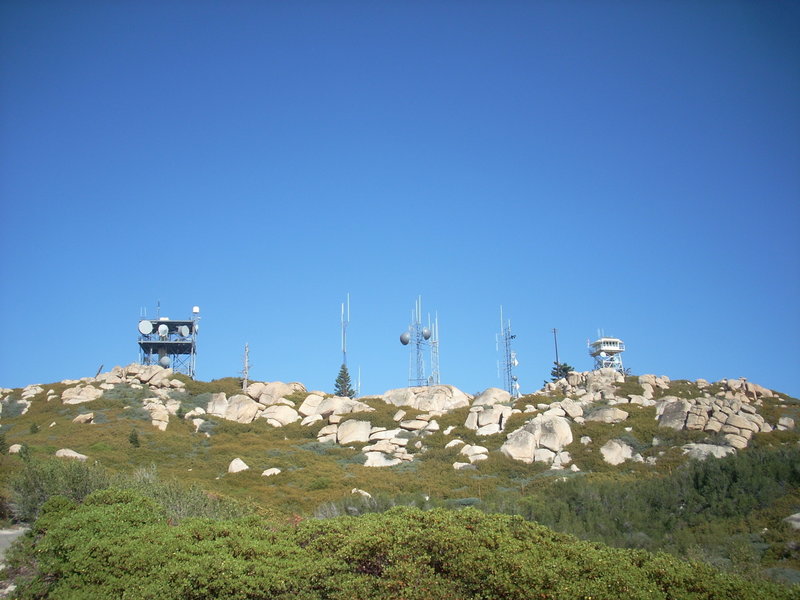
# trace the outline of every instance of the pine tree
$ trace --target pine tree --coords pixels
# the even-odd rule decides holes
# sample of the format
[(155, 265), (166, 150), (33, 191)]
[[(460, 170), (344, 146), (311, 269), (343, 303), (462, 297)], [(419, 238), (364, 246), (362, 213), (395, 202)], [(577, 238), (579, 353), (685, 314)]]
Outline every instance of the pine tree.
[(140, 447), (140, 442), (137, 431), (134, 428), (129, 435), (129, 440), (130, 444), (134, 447)]
[(553, 382), (557, 381), (562, 378), (566, 378), (568, 374), (574, 370), (574, 368), (566, 363), (562, 363), (554, 362), (554, 366), (551, 371), (551, 379)]
[(335, 381), (334, 394), (337, 396), (349, 397), (351, 398), (355, 396), (355, 390), (352, 389), (350, 376), (346, 365), (342, 364), (338, 375)]

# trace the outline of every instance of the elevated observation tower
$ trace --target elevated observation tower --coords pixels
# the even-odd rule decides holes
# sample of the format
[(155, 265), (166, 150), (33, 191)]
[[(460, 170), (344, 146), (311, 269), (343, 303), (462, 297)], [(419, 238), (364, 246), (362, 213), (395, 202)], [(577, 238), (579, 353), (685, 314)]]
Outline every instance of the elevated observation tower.
[(194, 306), (192, 310), (192, 318), (187, 320), (174, 320), (167, 317), (158, 317), (154, 319), (141, 319), (138, 324), (139, 337), (138, 342), (140, 353), (140, 363), (144, 365), (152, 365), (157, 364), (165, 368), (171, 367), (175, 372), (186, 374), (191, 378), (195, 378), (196, 354), (196, 341), (199, 328), (200, 310), (198, 306)]
[(625, 350), (625, 345), (621, 339), (603, 336), (595, 341), (588, 344), (589, 352), (594, 359), (594, 370), (605, 368), (612, 368), (621, 373), (624, 373), (624, 369), (621, 355)]

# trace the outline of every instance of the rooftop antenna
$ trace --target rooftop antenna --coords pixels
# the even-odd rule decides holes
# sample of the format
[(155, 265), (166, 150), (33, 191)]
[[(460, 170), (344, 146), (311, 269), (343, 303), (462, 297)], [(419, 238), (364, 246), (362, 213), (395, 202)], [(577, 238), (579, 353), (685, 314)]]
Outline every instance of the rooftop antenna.
[(242, 390), (246, 390), (249, 384), (249, 370), (250, 366), (249, 359), (249, 344), (245, 342), (244, 361), (242, 374), (243, 376)]
[(361, 368), (359, 364), (358, 370), (358, 374), (356, 388), (356, 397), (360, 397), (361, 395)]
[(423, 327), (421, 321), (422, 317), (421, 296), (419, 296), (411, 313), (411, 322), (407, 330), (400, 335), (400, 342), (404, 345), (408, 345), (413, 341), (414, 351), (410, 356), (409, 373), (409, 386), (428, 386), (431, 382), (425, 377), (424, 354), (424, 349), (429, 345), (429, 341), (432, 336), (432, 330), (428, 327)]
[(517, 377), (514, 373), (514, 370), (519, 364), (516, 353), (512, 348), (512, 341), (517, 337), (512, 332), (510, 319), (506, 322), (503, 317), (503, 310), (501, 305), (500, 310), (500, 322), (501, 328), (500, 332), (496, 337), (496, 348), (501, 354), (501, 359), (498, 364), (503, 378), (505, 388), (514, 399), (520, 397), (520, 385)]
[(346, 366), (347, 362), (347, 344), (346, 331), (350, 321), (350, 294), (347, 292), (346, 307), (346, 312), (345, 309), (345, 303), (341, 303), (341, 344), (343, 359), (342, 364)]

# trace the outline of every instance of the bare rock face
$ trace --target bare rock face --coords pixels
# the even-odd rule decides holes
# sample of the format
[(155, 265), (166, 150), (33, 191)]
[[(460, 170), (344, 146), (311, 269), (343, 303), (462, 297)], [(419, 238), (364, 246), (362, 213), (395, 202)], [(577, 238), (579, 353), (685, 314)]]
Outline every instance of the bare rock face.
[(500, 389), (495, 387), (491, 387), (482, 392), (479, 396), (475, 397), (472, 403), (473, 406), (491, 406), (497, 404), (509, 403), (511, 400), (511, 394), (505, 390)]
[(660, 426), (667, 427), (677, 430), (683, 429), (686, 423), (686, 418), (692, 405), (687, 400), (671, 397), (664, 399), (656, 404), (657, 418)]
[(408, 406), (421, 411), (443, 413), (456, 409), (469, 406), (471, 397), (452, 385), (438, 385), (436, 386), (426, 386), (403, 388), (386, 391), (382, 397), (384, 402), (397, 406)]
[(281, 404), (269, 406), (258, 414), (259, 417), (267, 419), (268, 423), (276, 427), (281, 427), (297, 421), (301, 419), (299, 413), (291, 407)]
[(70, 449), (61, 449), (55, 452), (55, 456), (61, 458), (68, 458), (83, 461), (87, 460), (87, 456), (74, 451)]
[(334, 396), (322, 400), (317, 407), (315, 414), (319, 414), (324, 417), (332, 415), (342, 415), (357, 412), (370, 412), (375, 411), (370, 406), (357, 400), (346, 397)]
[(95, 400), (102, 396), (103, 391), (90, 385), (78, 386), (73, 388), (69, 388), (64, 391), (61, 396), (63, 404), (72, 405), (90, 402)]
[(325, 397), (322, 395), (312, 393), (307, 396), (298, 409), (298, 412), (305, 417), (307, 417), (318, 414), (318, 409)]
[(228, 407), (228, 401), (225, 392), (213, 393), (208, 403), (205, 411), (210, 415), (224, 418)]
[(262, 409), (264, 411), (264, 407), (250, 398), (249, 395), (240, 394), (231, 397), (228, 401), (228, 405), (224, 413), (223, 418), (240, 423), (251, 423)]
[(361, 442), (365, 443), (369, 441), (372, 426), (369, 421), (351, 419), (342, 422), (338, 427), (336, 434), (338, 443), (342, 445), (357, 442)]
[(546, 449), (552, 452), (552, 456), (539, 453), (539, 460), (552, 459), (573, 441), (572, 432), (567, 418), (551, 415), (537, 415), (522, 427), (508, 435), (508, 439), (500, 448), (501, 452), (510, 458), (530, 464), (536, 460), (536, 451), (540, 449)]
[[(305, 387), (301, 384), (296, 382), (286, 383), (277, 381), (262, 384), (263, 388), (254, 388), (253, 393), (258, 389), (261, 391), (260, 395), (257, 400), (261, 404), (265, 406), (270, 406), (278, 403), (285, 397), (298, 392), (306, 392)], [(248, 385), (248, 390), (257, 384)]]
[(585, 421), (596, 421), (610, 424), (622, 422), (628, 418), (628, 413), (619, 409), (612, 407), (607, 407), (595, 411), (590, 415), (585, 417)]
[(94, 413), (84, 413), (86, 414), (81, 414), (74, 418), (71, 422), (78, 424), (89, 424), (93, 422), (94, 417)]
[(262, 473), (263, 478), (264, 477), (268, 477), (276, 475), (281, 473), (281, 469), (272, 467), (274, 468), (265, 469)]

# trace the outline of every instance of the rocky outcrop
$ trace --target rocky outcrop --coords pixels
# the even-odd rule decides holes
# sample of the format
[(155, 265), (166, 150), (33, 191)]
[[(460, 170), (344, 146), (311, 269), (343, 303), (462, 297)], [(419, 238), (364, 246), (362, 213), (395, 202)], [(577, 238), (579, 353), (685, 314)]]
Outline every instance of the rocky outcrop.
[(426, 386), (402, 388), (386, 391), (381, 398), (384, 402), (397, 406), (407, 406), (418, 410), (442, 414), (455, 409), (469, 406), (471, 397), (452, 385), (437, 385), (435, 386)]
[(489, 388), (474, 399), (465, 423), (466, 428), (476, 431), (478, 435), (485, 436), (497, 434), (504, 430), (506, 421), (512, 413), (511, 396), (508, 392), (497, 388)]
[(585, 421), (595, 421), (610, 424), (622, 422), (628, 418), (628, 413), (614, 407), (605, 407), (594, 411), (589, 415), (585, 417)]
[(737, 448), (745, 448), (753, 434), (759, 432), (770, 432), (772, 428), (750, 403), (737, 398), (729, 398), (724, 395), (720, 397), (701, 397), (690, 400), (672, 397), (665, 397), (656, 404), (656, 417), (660, 426), (678, 430), (682, 429), (704, 431), (710, 433), (723, 435), (730, 447)]
[(103, 390), (94, 387), (90, 385), (80, 386), (80, 385), (73, 388), (68, 388), (62, 392), (61, 397), (63, 404), (71, 405), (80, 404), (93, 401), (99, 398), (103, 394)]
[(268, 477), (276, 475), (281, 473), (281, 469), (277, 468), (270, 468), (263, 471), (262, 474), (263, 477)]
[(553, 465), (557, 458), (559, 467), (567, 462), (567, 456), (561, 456), (563, 449), (573, 441), (572, 432), (568, 420), (564, 417), (552, 415), (537, 415), (520, 428), (509, 434), (507, 440), (500, 448), (501, 452), (512, 459), (521, 461), (529, 464), (533, 462), (544, 462)]

